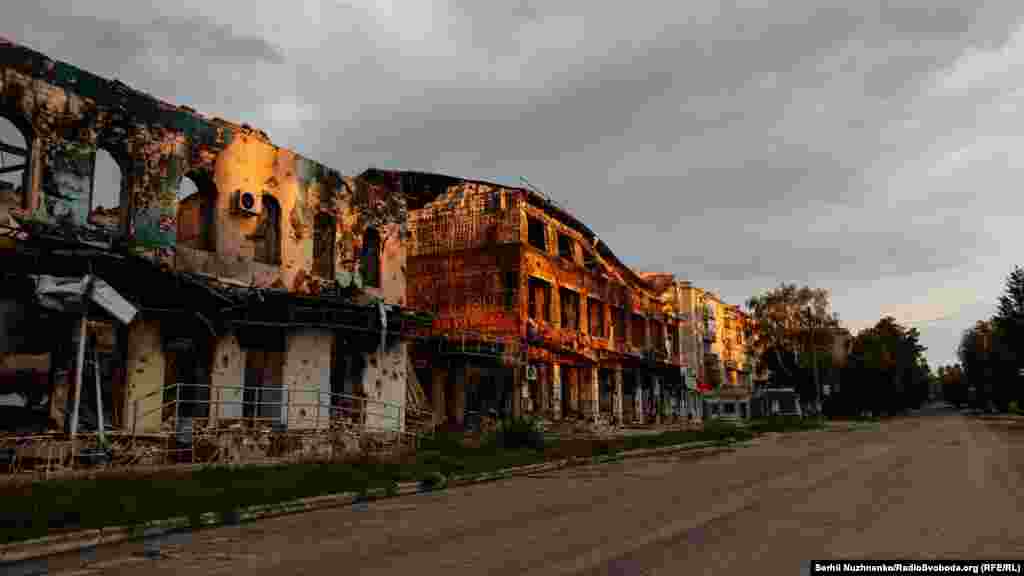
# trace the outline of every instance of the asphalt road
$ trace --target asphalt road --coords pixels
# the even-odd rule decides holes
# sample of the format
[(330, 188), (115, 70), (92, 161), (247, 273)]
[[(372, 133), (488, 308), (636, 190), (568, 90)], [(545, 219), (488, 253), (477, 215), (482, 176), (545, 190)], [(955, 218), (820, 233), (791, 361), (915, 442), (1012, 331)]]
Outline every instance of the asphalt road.
[(97, 561), (73, 570), (77, 556), (50, 561), (50, 573), (167, 575), (208, 574), (357, 574), (364, 576), (391, 574), (497, 575), (544, 574), (799, 574), (804, 560), (846, 558), (1024, 558), (1024, 427), (1012, 428), (951, 414), (919, 416), (886, 422), (868, 430), (812, 432), (762, 439), (754, 446), (712, 456), (640, 460), (568, 470), (374, 503), (364, 510), (329, 510), (198, 532), (177, 544), (163, 543), (160, 559), (145, 558), (142, 544), (127, 544), (100, 551)]

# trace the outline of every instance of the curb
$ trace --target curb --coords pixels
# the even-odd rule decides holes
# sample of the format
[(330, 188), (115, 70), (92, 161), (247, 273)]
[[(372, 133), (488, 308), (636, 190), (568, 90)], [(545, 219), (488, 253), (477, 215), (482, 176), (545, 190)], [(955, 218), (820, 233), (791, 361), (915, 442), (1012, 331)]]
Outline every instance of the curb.
[(364, 495), (350, 492), (313, 497), (271, 504), (254, 505), (228, 512), (207, 512), (191, 518), (185, 516), (153, 521), (133, 526), (119, 526), (82, 530), (0, 545), (0, 567), (28, 560), (134, 540), (158, 538), (171, 533), (228, 525), (330, 508), (335, 508), (401, 496), (442, 491), (447, 488), (477, 484), (580, 465), (597, 464), (678, 452), (728, 450), (733, 448), (751, 446), (750, 442), (725, 442), (704, 441), (656, 448), (632, 450), (627, 452), (597, 456), (565, 459), (502, 469), (496, 471), (455, 476), (441, 480), (435, 487), (422, 481), (398, 484), (397, 490), (382, 488), (368, 490)]

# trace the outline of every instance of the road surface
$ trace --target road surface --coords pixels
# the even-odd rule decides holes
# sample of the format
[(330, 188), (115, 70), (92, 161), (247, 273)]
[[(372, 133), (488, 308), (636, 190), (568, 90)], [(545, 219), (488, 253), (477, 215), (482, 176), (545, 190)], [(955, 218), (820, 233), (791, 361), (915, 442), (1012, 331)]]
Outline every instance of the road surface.
[(176, 544), (163, 544), (160, 559), (144, 558), (142, 543), (125, 544), (100, 551), (97, 559), (83, 568), (77, 555), (50, 560), (50, 574), (207, 575), (357, 574), (364, 576), (391, 574), (497, 575), (544, 574), (800, 574), (801, 563), (809, 559), (856, 558), (1024, 558), (1024, 427), (1014, 431), (953, 413), (893, 420), (867, 430), (810, 432), (758, 440), (757, 445), (714, 456), (639, 460), (573, 469), (373, 503), (365, 510), (329, 510), (198, 532)]

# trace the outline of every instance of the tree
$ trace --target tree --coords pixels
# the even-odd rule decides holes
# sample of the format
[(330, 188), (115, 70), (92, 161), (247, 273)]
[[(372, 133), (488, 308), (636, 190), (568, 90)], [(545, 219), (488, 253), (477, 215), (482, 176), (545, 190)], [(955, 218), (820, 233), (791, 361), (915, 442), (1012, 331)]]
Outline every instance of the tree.
[(992, 340), (993, 367), (991, 371), (995, 379), (992, 386), (993, 400), (1000, 408), (1006, 409), (1011, 401), (1024, 401), (1024, 388), (1022, 384), (1021, 371), (1024, 367), (1024, 357), (1018, 353), (1024, 343), (1024, 270), (1016, 266), (1005, 281), (1004, 293), (1000, 296), (996, 313), (992, 320), (993, 335)]
[(967, 402), (967, 391), (962, 369), (960, 365), (954, 365), (950, 366), (940, 366), (937, 371), (937, 376), (941, 389), (943, 399), (955, 405), (960, 405)]
[(843, 394), (832, 407), (836, 410), (847, 413), (856, 413), (864, 411), (895, 413), (918, 407), (928, 399), (930, 371), (923, 354), (926, 348), (919, 343), (919, 332), (915, 328), (908, 329), (897, 322), (891, 317), (883, 317), (875, 326), (861, 331), (854, 340), (850, 359), (844, 376)]
[(958, 349), (958, 356), (963, 367), (969, 387), (969, 402), (976, 407), (987, 407), (993, 400), (992, 390), (993, 370), (993, 362), (992, 345), (994, 332), (991, 321), (977, 321), (975, 326), (963, 332)]
[(812, 379), (816, 373), (813, 369), (814, 356), (810, 356), (813, 365), (802, 369), (803, 357), (809, 353), (823, 350), (831, 344), (832, 330), (838, 327), (838, 317), (830, 311), (830, 298), (828, 290), (783, 283), (778, 287), (748, 300), (746, 305), (757, 328), (754, 338), (750, 343), (751, 349), (760, 351), (759, 364), (767, 366), (774, 372), (777, 385), (781, 381), (797, 387), (804, 401), (817, 398), (817, 390)]

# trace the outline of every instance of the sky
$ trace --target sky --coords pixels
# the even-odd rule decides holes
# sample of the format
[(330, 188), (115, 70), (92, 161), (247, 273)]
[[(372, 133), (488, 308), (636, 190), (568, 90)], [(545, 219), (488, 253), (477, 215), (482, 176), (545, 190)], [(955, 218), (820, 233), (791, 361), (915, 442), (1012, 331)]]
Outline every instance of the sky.
[[(953, 362), (960, 331), (992, 313), (1006, 277), (1024, 258), (1018, 255), (1024, 197), (1016, 191), (1024, 165), (1024, 19), (1024, 4), (1018, 1), (908, 0), (662, 2), (396, 1), (296, 0), (271, 4), (234, 1), (125, 2), (118, 0), (82, 2), (42, 0), (4, 6), (0, 35), (202, 113), (263, 128), (274, 141), (351, 175), (369, 166), (430, 171), (507, 183), (525, 177), (588, 224), (624, 262), (639, 270), (672, 272), (737, 304), (784, 281), (829, 289), (839, 319), (856, 332), (887, 314), (920, 330), (931, 366)], [(100, 184), (118, 177), (109, 160), (97, 167)]]

